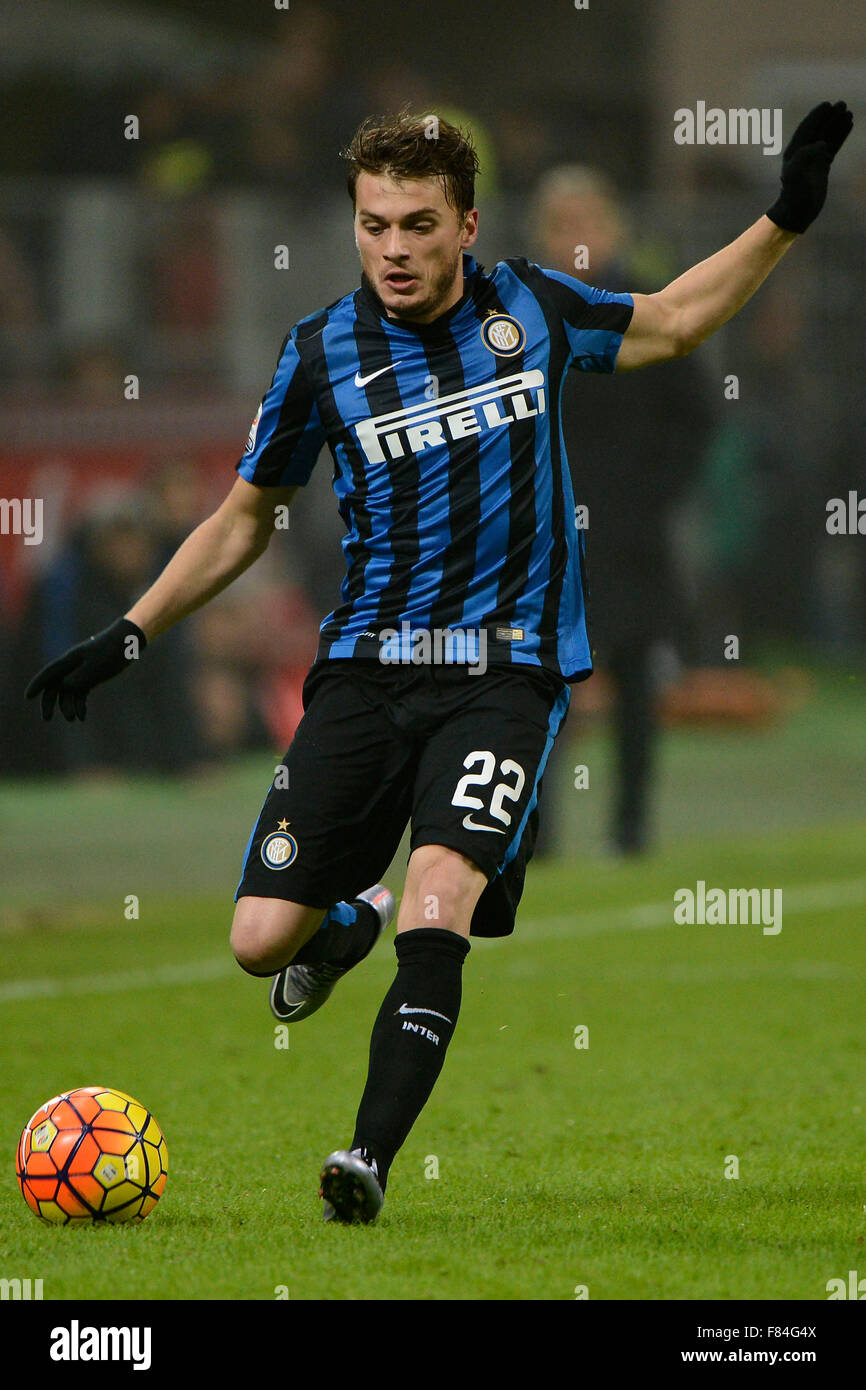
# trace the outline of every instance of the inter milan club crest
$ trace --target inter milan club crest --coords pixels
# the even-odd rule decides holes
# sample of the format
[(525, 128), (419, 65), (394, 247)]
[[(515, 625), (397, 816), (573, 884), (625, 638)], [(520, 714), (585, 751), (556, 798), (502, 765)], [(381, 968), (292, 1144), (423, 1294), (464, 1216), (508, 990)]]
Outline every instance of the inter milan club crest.
[(287, 830), (289, 822), (281, 819), (278, 823), (278, 829), (265, 837), (261, 849), (261, 857), (266, 866), (276, 870), (283, 869), (292, 863), (298, 854), (298, 846), (296, 840)]
[(525, 345), (526, 335), (522, 324), (512, 316), (502, 313), (492, 313), (483, 323), (480, 330), (483, 343), (494, 355), (509, 357), (519, 354)]

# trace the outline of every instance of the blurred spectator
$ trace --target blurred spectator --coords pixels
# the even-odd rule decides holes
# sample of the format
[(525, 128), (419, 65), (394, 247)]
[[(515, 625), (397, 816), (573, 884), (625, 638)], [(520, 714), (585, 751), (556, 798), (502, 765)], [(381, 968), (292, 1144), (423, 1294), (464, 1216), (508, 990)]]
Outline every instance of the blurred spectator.
[(6, 229), (0, 226), (0, 329), (5, 331), (31, 328), (37, 323), (39, 316), (38, 297), (33, 274), (13, 238)]
[(139, 134), (137, 142), (130, 142), (130, 159), (137, 162), (137, 179), (151, 193), (173, 196), (195, 193), (213, 182), (216, 171), (216, 160), (212, 148), (213, 132), (197, 128), (191, 95), (165, 82), (147, 85), (130, 103), (130, 112), (139, 118)]
[[(130, 156), (139, 148), (124, 138), (124, 119), (131, 113), (137, 113), (138, 105), (130, 103), (131, 83), (118, 81), (96, 88), (85, 82), (72, 80), (56, 86), (45, 82), (41, 101), (30, 105), (44, 121), (50, 134), (43, 148), (36, 151), (37, 162), (32, 170), (66, 178), (129, 178), (134, 171)], [(160, 80), (151, 73), (140, 84), (140, 90), (148, 90)]]
[[(649, 843), (649, 795), (657, 722), (654, 656), (662, 642), (682, 644), (683, 592), (672, 550), (670, 527), (675, 508), (697, 475), (712, 419), (700, 364), (690, 357), (613, 378), (575, 371), (566, 383), (563, 400), (563, 427), (576, 504), (587, 507), (588, 625), (596, 663), (615, 678), (614, 722), (617, 764), (617, 788), (611, 842), (620, 853), (640, 853)], [(570, 165), (552, 169), (539, 184), (533, 208), (533, 230), (540, 263), (611, 291), (647, 291), (630, 269), (631, 239), (626, 217), (610, 180), (588, 166)], [(563, 784), (562, 760), (568, 755), (567, 730), (547, 768), (548, 789), (541, 820), (540, 853), (551, 849), (551, 827), (562, 822), (553, 793)], [(574, 268), (582, 247), (588, 250), (588, 269)]]
[(158, 551), (157, 566), (160, 571), (205, 514), (208, 501), (201, 476), (191, 459), (178, 456), (161, 460), (148, 476), (147, 487), (153, 498), (151, 509), (156, 532)]
[(95, 337), (77, 343), (67, 351), (61, 370), (64, 397), (71, 403), (91, 406), (116, 405), (122, 402), (124, 377), (126, 370), (120, 344), (109, 338)]
[(152, 245), (141, 268), (150, 318), (156, 330), (165, 336), (165, 350), (169, 352), (175, 369), (206, 364), (219, 328), (222, 293), (222, 271), (212, 205), (204, 199), (186, 199), (181, 205), (167, 210), (155, 228)]
[(862, 598), (857, 581), (857, 538), (828, 536), (826, 504), (830, 496), (845, 496), (858, 482), (857, 447), (850, 404), (834, 400), (833, 375), (820, 352), (814, 350), (804, 305), (809, 293), (810, 263), (807, 257), (798, 263), (795, 285), (781, 276), (766, 285), (733, 335), (741, 398), (730, 406), (710, 450), (701, 487), (707, 521), (708, 562), (702, 607), (719, 632), (723, 613), (725, 630), (738, 633), (752, 651), (761, 639), (801, 639), (810, 629), (817, 644), (840, 653), (853, 649), (862, 637)]
[(339, 20), (331, 10), (314, 2), (293, 5), (289, 14), (275, 18), (272, 41), (241, 84), (242, 168), (237, 172), (244, 181), (263, 188), (287, 189), (306, 199), (315, 196), (327, 178), (326, 170), (339, 170), (338, 153), (360, 118), (360, 100), (354, 65), (339, 46)]
[[(107, 626), (128, 609), (153, 579), (158, 569), (157, 535), (150, 496), (125, 485), (106, 485), (93, 499), (35, 596), (35, 609), (42, 640), (41, 660), (47, 661), (70, 646)], [(202, 753), (190, 691), (189, 632), (179, 627), (166, 634), (147, 651), (133, 677), (119, 685), (116, 699), (102, 701), (98, 690), (90, 701), (99, 712), (82, 725), (62, 726), (63, 759), (67, 767), (80, 772), (131, 771), (180, 771), (199, 761)]]
[(13, 223), (8, 227), (0, 223), (0, 379), (15, 382), (19, 389), (27, 389), (30, 380), (39, 378), (45, 367), (44, 355), (41, 350), (44, 333), (43, 312), (38, 287), (39, 251), (31, 242), (39, 242), (39, 235), (25, 220), (24, 225)]
[[(738, 634), (743, 653), (754, 652), (757, 639), (773, 635), (797, 639), (802, 634), (809, 603), (816, 550), (824, 529), (829, 441), (825, 405), (830, 387), (820, 363), (807, 350), (803, 303), (805, 264), (799, 266), (796, 290), (781, 277), (768, 283), (729, 335), (726, 359), (737, 374), (739, 398), (729, 401), (708, 450), (696, 497), (702, 534), (703, 573), (699, 574), (703, 661), (718, 663), (723, 634)], [(781, 421), (796, 422), (796, 428), (779, 429)]]
[(21, 689), (20, 674), (16, 667), (18, 648), (15, 631), (9, 619), (9, 605), (5, 590), (6, 584), (4, 572), (0, 568), (0, 772), (21, 775), (27, 772), (26, 759), (22, 755), (16, 726), (20, 718)]
[(543, 104), (520, 103), (499, 109), (492, 124), (501, 168), (501, 181), (506, 191), (521, 196), (529, 194), (545, 170), (549, 168), (555, 155), (555, 142), (550, 120)]
[(281, 752), (288, 746), (303, 712), (301, 693), (304, 679), (315, 656), (318, 639), (318, 618), (302, 589), (286, 575), (287, 553), (275, 544), (230, 589), (196, 615), (196, 655), (195, 686), (197, 702), (214, 752), (261, 745), (267, 741)]

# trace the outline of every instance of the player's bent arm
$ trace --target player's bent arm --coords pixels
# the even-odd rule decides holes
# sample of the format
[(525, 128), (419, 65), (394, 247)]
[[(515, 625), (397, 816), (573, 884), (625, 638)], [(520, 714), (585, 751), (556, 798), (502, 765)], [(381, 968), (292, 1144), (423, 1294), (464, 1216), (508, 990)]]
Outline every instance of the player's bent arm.
[(854, 118), (844, 102), (823, 102), (814, 107), (799, 124), (782, 154), (781, 191), (769, 211), (732, 243), (691, 269), (655, 295), (634, 295), (634, 312), (617, 357), (617, 369), (627, 370), (685, 355), (732, 317), (748, 301), (797, 236), (806, 231), (822, 209), (827, 194), (828, 176), (833, 160), (850, 133)]
[(273, 534), (276, 507), (289, 505), (298, 489), (294, 487), (258, 487), (239, 477), (221, 506), (188, 536), (151, 587), (124, 616), (142, 630), (149, 641), (185, 616), (202, 606), (228, 586), (264, 552)]
[(733, 242), (687, 271), (659, 292), (649, 295), (634, 294), (634, 312), (617, 357), (617, 371), (626, 371), (686, 355), (726, 322), (750, 299), (797, 237), (796, 233), (782, 229), (764, 215)]

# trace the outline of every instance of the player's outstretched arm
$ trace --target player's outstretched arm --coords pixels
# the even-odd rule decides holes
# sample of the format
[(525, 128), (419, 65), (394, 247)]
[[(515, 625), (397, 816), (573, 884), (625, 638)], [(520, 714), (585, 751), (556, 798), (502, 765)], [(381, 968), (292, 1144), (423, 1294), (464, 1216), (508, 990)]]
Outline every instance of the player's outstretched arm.
[(259, 488), (239, 477), (221, 506), (188, 536), (149, 590), (139, 599), (126, 615), (104, 630), (69, 650), (42, 669), (26, 688), (27, 699), (41, 694), (43, 719), (51, 719), (56, 703), (67, 720), (85, 719), (87, 695), (95, 686), (125, 671), (153, 638), (221, 592), (264, 552), (274, 531), (275, 507), (289, 505), (298, 488)]
[(655, 295), (634, 295), (634, 313), (617, 357), (617, 370), (630, 370), (687, 354), (731, 318), (747, 302), (796, 239), (818, 215), (826, 198), (830, 165), (853, 126), (853, 117), (844, 102), (823, 102), (809, 113), (796, 129), (782, 156), (781, 193), (771, 209), (732, 243), (689, 270)]

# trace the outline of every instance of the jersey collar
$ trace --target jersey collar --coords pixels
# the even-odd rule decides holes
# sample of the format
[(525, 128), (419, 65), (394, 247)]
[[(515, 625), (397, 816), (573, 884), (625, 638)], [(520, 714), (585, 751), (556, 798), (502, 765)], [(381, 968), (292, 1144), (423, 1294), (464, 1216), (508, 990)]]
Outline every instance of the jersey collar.
[(391, 327), (416, 333), (420, 337), (437, 336), (450, 326), (453, 320), (474, 297), (480, 277), (484, 269), (471, 254), (464, 252), (462, 256), (463, 261), (464, 291), (460, 299), (445, 312), (429, 323), (412, 323), (392, 318), (388, 315), (385, 306), (364, 273), (361, 277), (361, 295), (365, 304)]

